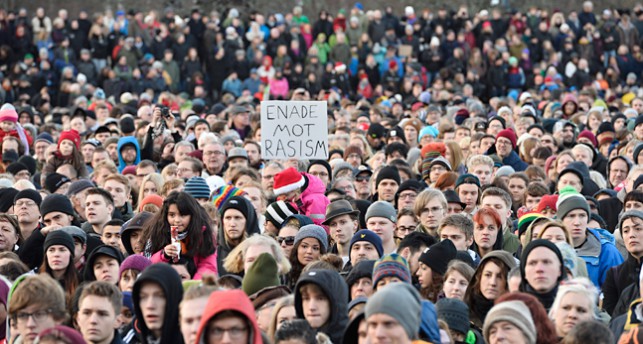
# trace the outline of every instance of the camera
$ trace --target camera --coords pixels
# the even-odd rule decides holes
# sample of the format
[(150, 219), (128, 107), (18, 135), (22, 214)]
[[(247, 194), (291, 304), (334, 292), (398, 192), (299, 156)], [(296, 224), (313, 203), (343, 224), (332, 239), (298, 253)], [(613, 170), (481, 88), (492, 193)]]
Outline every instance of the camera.
[(172, 115), (169, 108), (165, 106), (164, 106), (159, 110), (161, 110), (161, 114), (163, 118), (170, 118)]

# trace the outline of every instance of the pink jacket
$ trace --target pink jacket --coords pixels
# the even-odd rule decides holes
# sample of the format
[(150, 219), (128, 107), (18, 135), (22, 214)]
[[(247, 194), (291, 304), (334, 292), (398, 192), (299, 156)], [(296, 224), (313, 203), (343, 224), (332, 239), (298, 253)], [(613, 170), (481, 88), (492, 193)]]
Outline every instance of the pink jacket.
[(282, 79), (271, 78), (269, 82), (270, 88), (270, 93), (271, 95), (276, 97), (280, 96), (284, 99), (288, 99), (289, 87), (288, 80), (284, 77), (280, 78)]
[(315, 224), (320, 225), (324, 222), (325, 218), (326, 209), (330, 203), (329, 199), (325, 195), (325, 187), (322, 181), (317, 177), (307, 173), (301, 173), (307, 178), (308, 182), (307, 188), (302, 193), (299, 201), (293, 203), (300, 212), (302, 214), (311, 218)]
[[(213, 273), (218, 276), (217, 260), (217, 256), (216, 252), (204, 258), (200, 257), (193, 257), (194, 262), (197, 268), (197, 270), (192, 280), (200, 280), (203, 276), (203, 274), (211, 274)], [(154, 254), (151, 258), (152, 263), (169, 263), (169, 260), (166, 259), (162, 249)]]

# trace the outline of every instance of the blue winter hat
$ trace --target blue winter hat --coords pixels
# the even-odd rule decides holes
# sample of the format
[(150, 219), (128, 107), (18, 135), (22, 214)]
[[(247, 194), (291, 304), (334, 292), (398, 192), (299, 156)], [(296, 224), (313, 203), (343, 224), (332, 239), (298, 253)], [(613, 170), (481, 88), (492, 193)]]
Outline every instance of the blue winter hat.
[(374, 246), (378, 253), (379, 258), (383, 255), (383, 247), (381, 238), (376, 234), (372, 231), (367, 229), (362, 229), (355, 233), (351, 239), (349, 247), (349, 258), (352, 247), (356, 242), (365, 241), (370, 243)]
[(193, 177), (188, 180), (185, 185), (184, 191), (196, 199), (202, 198), (209, 199), (210, 195), (210, 189), (207, 183), (204, 178), (196, 176), (198, 177)]
[(424, 135), (428, 135), (433, 137), (435, 138), (437, 137), (439, 133), (438, 129), (431, 125), (430, 125), (421, 129), (419, 134), (418, 137), (418, 142), (420, 142), (420, 141)]

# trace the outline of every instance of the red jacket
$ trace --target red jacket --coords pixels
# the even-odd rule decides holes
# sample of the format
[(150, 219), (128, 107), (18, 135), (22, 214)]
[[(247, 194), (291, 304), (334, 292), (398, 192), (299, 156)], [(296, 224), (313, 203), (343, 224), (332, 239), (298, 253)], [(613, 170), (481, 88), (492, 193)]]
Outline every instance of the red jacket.
[(202, 316), (197, 336), (197, 343), (193, 344), (207, 343), (205, 332), (208, 326), (209, 321), (218, 314), (224, 311), (235, 311), (240, 313), (245, 316), (247, 321), (250, 325), (249, 332), (249, 342), (252, 344), (263, 344), (261, 332), (256, 321), (256, 317), (253, 305), (246, 294), (240, 289), (228, 290), (216, 291), (211, 294), (209, 298)]

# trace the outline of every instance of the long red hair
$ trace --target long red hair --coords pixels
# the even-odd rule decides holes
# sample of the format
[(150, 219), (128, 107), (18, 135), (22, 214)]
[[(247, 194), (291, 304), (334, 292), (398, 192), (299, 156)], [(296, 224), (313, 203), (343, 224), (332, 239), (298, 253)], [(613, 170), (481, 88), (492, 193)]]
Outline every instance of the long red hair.
[(555, 327), (548, 315), (544, 307), (537, 298), (530, 294), (519, 292), (511, 292), (503, 295), (496, 299), (495, 304), (497, 304), (508, 301), (522, 301), (529, 309), (533, 319), (538, 334), (536, 344), (542, 344), (554, 343), (558, 342), (558, 338)]

